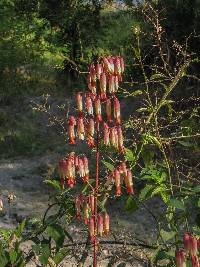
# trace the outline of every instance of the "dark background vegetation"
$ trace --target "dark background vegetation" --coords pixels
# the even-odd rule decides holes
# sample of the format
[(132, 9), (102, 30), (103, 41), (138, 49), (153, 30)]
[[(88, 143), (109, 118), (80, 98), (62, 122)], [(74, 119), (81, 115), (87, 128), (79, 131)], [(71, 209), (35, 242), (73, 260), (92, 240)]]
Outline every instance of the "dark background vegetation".
[[(41, 122), (36, 119), (37, 113), (27, 107), (29, 102), (44, 94), (49, 94), (55, 98), (70, 97), (75, 90), (82, 90), (86, 86), (85, 79), (85, 73), (88, 65), (96, 56), (108, 54), (122, 54), (125, 58), (126, 66), (125, 81), (142, 80), (140, 71), (136, 68), (133, 48), (136, 41), (134, 36), (134, 28), (139, 27), (148, 34), (143, 37), (142, 48), (142, 53), (147, 54), (146, 63), (151, 64), (155, 62), (157, 56), (151, 48), (152, 42), (151, 27), (145, 19), (141, 11), (146, 2), (137, 1), (85, 0), (0, 0), (0, 7), (0, 129), (0, 153), (4, 156), (27, 154), (38, 152), (38, 150), (51, 149), (49, 142), (47, 146), (40, 140), (43, 134), (38, 131)], [(161, 18), (161, 24), (165, 32), (167, 44), (172, 45), (175, 39), (181, 45), (186, 46), (190, 54), (199, 54), (200, 46), (199, 36), (200, 20), (200, 0), (154, 0), (149, 1), (159, 13)], [(198, 83), (186, 80), (189, 90), (179, 90), (178, 95), (184, 97), (198, 96)], [(169, 48), (169, 65), (174, 68), (176, 54)], [(192, 64), (191, 73), (197, 73), (199, 69), (198, 64)]]

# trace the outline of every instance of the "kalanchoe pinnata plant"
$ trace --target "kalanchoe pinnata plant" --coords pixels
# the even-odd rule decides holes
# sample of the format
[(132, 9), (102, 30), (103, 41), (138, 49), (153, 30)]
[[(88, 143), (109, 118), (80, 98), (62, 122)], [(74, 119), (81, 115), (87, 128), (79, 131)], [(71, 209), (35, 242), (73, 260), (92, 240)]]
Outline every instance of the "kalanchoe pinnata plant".
[[(124, 71), (124, 59), (120, 56), (110, 56), (99, 58), (96, 63), (89, 65), (89, 73), (87, 79), (89, 91), (85, 92), (78, 92), (76, 95), (76, 101), (78, 113), (74, 116), (69, 116), (67, 123), (68, 137), (69, 143), (75, 145), (78, 140), (85, 140), (90, 148), (95, 148), (96, 160), (95, 183), (90, 183), (90, 171), (88, 159), (85, 155), (76, 155), (73, 151), (59, 162), (60, 180), (63, 188), (67, 186), (72, 187), (75, 185), (77, 178), (81, 179), (83, 183), (88, 184), (91, 190), (87, 195), (79, 194), (75, 196), (75, 200), (76, 215), (77, 219), (82, 219), (88, 228), (90, 239), (94, 246), (93, 266), (97, 267), (97, 261), (98, 237), (109, 235), (110, 227), (110, 219), (109, 215), (105, 210), (101, 210), (98, 204), (101, 193), (99, 189), (100, 184), (99, 173), (100, 149), (100, 141), (102, 140), (105, 147), (113, 147), (123, 158), (124, 150), (124, 141), (121, 123), (120, 103), (117, 97), (118, 86), (122, 79), (122, 75)], [(119, 197), (122, 193), (122, 184), (125, 185), (128, 194), (134, 194), (132, 174), (125, 161), (121, 161), (111, 173), (107, 175), (104, 182), (105, 188), (111, 184), (115, 184), (115, 195)]]

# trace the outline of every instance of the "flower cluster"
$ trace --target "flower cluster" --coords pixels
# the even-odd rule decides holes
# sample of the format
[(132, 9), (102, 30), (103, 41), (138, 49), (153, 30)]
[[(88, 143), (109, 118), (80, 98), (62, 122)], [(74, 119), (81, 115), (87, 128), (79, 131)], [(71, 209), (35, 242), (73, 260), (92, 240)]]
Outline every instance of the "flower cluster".
[(194, 236), (189, 233), (185, 233), (183, 239), (184, 249), (180, 249), (176, 250), (176, 266), (179, 267), (186, 267), (186, 260), (188, 256), (191, 259), (192, 267), (200, 267), (200, 265), (198, 257), (198, 250), (200, 246), (200, 240), (199, 240)]
[(122, 183), (124, 183), (126, 188), (127, 193), (132, 194), (134, 193), (133, 185), (133, 181), (132, 174), (131, 170), (128, 168), (127, 167), (125, 162), (121, 162), (121, 163), (115, 170), (111, 172), (107, 178), (107, 185), (114, 181), (116, 190), (115, 192), (116, 196), (120, 196), (122, 193), (121, 189)]
[(77, 196), (76, 196), (75, 200), (76, 216), (79, 219), (83, 219), (84, 223), (88, 226), (90, 235), (90, 239), (93, 241), (95, 235), (97, 234), (100, 236), (107, 235), (109, 232), (109, 216), (107, 212), (99, 213), (98, 212), (97, 219), (97, 232), (95, 229), (95, 220), (94, 216), (95, 210), (95, 204), (96, 198), (94, 194), (91, 194), (87, 196), (81, 194)]
[(63, 159), (59, 161), (59, 169), (60, 179), (62, 187), (64, 187), (65, 184), (71, 187), (73, 187), (76, 182), (76, 174), (77, 172), (81, 179), (82, 177), (83, 182), (88, 182), (89, 178), (89, 171), (88, 160), (86, 156), (76, 156), (74, 152), (71, 152), (70, 154)]
[(117, 92), (118, 88), (118, 82), (122, 81), (122, 74), (124, 71), (124, 61), (122, 57), (118, 56), (112, 57), (114, 56), (109, 56), (107, 57), (103, 57), (99, 59), (99, 62), (95, 65), (96, 64), (91, 64), (89, 70), (88, 78), (87, 79), (88, 83), (88, 87), (92, 93), (92, 94), (96, 95), (97, 93), (97, 86), (99, 82), (100, 96), (101, 99), (105, 99), (107, 98), (107, 94), (106, 89), (108, 84), (109, 93), (111, 94)]
[[(88, 183), (90, 189), (87, 195), (80, 194), (75, 197), (76, 218), (83, 220), (88, 227), (90, 238), (95, 245), (97, 244), (97, 235), (101, 236), (109, 234), (109, 214), (103, 210), (99, 209), (98, 203), (98, 199), (101, 195), (99, 191), (99, 176), (100, 144), (113, 147), (123, 156), (124, 150), (124, 141), (121, 122), (120, 102), (116, 95), (119, 88), (119, 84), (122, 80), (122, 75), (124, 71), (124, 62), (122, 56), (108, 56), (99, 58), (96, 63), (89, 66), (89, 73), (87, 78), (88, 92), (78, 92), (76, 95), (76, 113), (68, 117), (67, 124), (67, 128), (69, 143), (74, 145), (79, 140), (86, 141), (89, 147), (95, 147), (96, 159), (96, 172), (95, 183), (89, 181), (89, 172), (88, 161), (85, 156), (76, 156), (73, 152), (59, 162), (59, 169), (62, 186), (66, 185), (73, 187), (76, 181), (77, 173), (84, 183)], [(121, 188), (124, 183), (127, 193), (131, 194), (134, 192), (132, 174), (125, 162), (121, 162), (119, 166), (109, 175), (107, 181), (114, 182), (117, 196), (121, 195)]]

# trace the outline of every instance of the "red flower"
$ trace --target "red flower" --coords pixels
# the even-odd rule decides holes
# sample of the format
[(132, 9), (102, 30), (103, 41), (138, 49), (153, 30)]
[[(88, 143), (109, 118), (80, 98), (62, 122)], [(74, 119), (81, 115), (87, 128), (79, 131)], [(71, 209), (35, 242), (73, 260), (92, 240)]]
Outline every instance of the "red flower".
[(133, 181), (132, 174), (130, 169), (127, 169), (127, 176), (125, 177), (125, 181), (126, 189), (127, 193), (132, 194), (134, 193), (133, 186)]
[(105, 211), (104, 218), (104, 234), (107, 235), (109, 234), (110, 225), (110, 221), (109, 216)]
[(114, 58), (114, 71), (115, 75), (121, 75), (121, 71), (122, 73), (121, 68), (121, 63), (120, 56), (119, 58), (118, 56)]
[(95, 198), (94, 194), (90, 194), (92, 195), (89, 195), (89, 203), (92, 214), (94, 214), (95, 210)]
[(191, 259), (192, 261), (192, 267), (200, 267), (199, 260), (197, 255), (193, 255)]
[(100, 76), (103, 71), (102, 65), (100, 64), (96, 64), (96, 68), (97, 78), (100, 79)]
[(91, 118), (90, 117), (87, 129), (87, 142), (90, 147), (94, 147), (94, 131), (95, 133), (94, 126), (94, 120)]
[(97, 97), (95, 101), (95, 108), (96, 114), (96, 118), (98, 121), (102, 121), (101, 108), (101, 102), (99, 98)]
[(110, 93), (114, 93), (115, 91), (115, 80), (114, 75), (109, 75), (109, 79), (108, 84), (109, 91)]
[(82, 176), (84, 182), (88, 182), (89, 178), (89, 171), (88, 160), (86, 156), (84, 156), (82, 162), (83, 160), (84, 171), (84, 173), (83, 178)]
[(107, 120), (108, 122), (112, 122), (112, 113), (111, 115), (112, 111), (111, 107), (111, 103), (110, 99), (107, 99), (106, 102), (106, 110)]
[(107, 82), (106, 75), (103, 71), (103, 73), (101, 73), (100, 78), (100, 91), (101, 95), (100, 93), (101, 99), (105, 99), (106, 97), (106, 88)]
[(117, 123), (120, 124), (121, 122), (120, 108), (120, 104), (119, 100), (115, 97), (114, 98), (114, 118), (115, 118)]
[(115, 169), (114, 173), (114, 177), (116, 190), (115, 192), (116, 196), (120, 196), (121, 194), (121, 180), (120, 173), (118, 169)]
[(90, 217), (89, 222), (89, 228), (90, 240), (93, 241), (94, 241), (95, 235), (94, 219), (93, 217), (92, 217)]
[(124, 152), (123, 137), (123, 135), (122, 130), (120, 126), (117, 127), (118, 142), (118, 148), (120, 152)]
[(82, 140), (86, 139), (85, 138), (85, 133), (84, 122), (82, 117), (79, 117), (78, 119), (77, 126), (77, 130), (78, 138)]
[(99, 214), (98, 217), (98, 233), (102, 238), (103, 234), (104, 226), (103, 222), (103, 218), (102, 214)]
[(104, 134), (104, 145), (109, 146), (110, 142), (109, 137), (109, 128), (107, 124), (107, 123), (104, 122), (103, 124)]
[(83, 107), (82, 96), (80, 92), (76, 94), (76, 99), (78, 111), (81, 113), (83, 112)]
[(85, 102), (86, 100), (86, 108), (89, 115), (93, 115), (93, 106), (91, 98), (88, 96), (87, 95)]
[(176, 251), (176, 266), (179, 267), (186, 267), (186, 262), (184, 250), (180, 249)]
[(75, 144), (76, 143), (75, 140), (75, 129), (76, 121), (74, 117), (75, 116), (70, 116), (68, 120), (67, 127), (69, 139), (69, 143), (71, 144)]

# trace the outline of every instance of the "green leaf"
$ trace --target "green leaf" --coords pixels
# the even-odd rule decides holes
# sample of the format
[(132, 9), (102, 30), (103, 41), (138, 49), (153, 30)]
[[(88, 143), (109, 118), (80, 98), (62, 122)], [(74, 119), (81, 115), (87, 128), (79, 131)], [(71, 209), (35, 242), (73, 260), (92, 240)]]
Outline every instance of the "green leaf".
[(14, 264), (16, 261), (19, 255), (18, 254), (16, 250), (11, 250), (9, 253), (11, 263)]
[(147, 167), (152, 164), (153, 159), (154, 155), (154, 151), (151, 150), (147, 148), (143, 148), (142, 153), (141, 152), (143, 160), (145, 165), (145, 167)]
[(68, 255), (69, 255), (69, 250), (65, 248), (63, 248), (59, 250), (59, 253), (58, 251), (53, 259), (56, 264), (57, 264), (61, 263), (64, 258)]
[(154, 80), (162, 78), (166, 78), (166, 76), (164, 74), (160, 73), (155, 73), (157, 74), (153, 74), (150, 78), (150, 80)]
[(21, 224), (18, 225), (15, 231), (16, 236), (19, 237), (21, 236), (24, 229), (26, 223), (26, 219), (24, 219)]
[(194, 188), (193, 189), (194, 191), (198, 193), (199, 191), (200, 193), (200, 185), (198, 185)]
[(134, 197), (129, 196), (127, 200), (126, 201), (125, 206), (125, 210), (129, 212), (133, 212), (137, 210), (138, 208), (138, 206), (136, 202), (133, 198)]
[(166, 241), (170, 240), (170, 239), (174, 238), (174, 237), (176, 234), (176, 232), (172, 231), (168, 232), (162, 229), (161, 228), (160, 234), (163, 240)]
[(142, 201), (143, 201), (149, 198), (150, 196), (151, 198), (151, 193), (154, 187), (153, 185), (147, 184), (141, 191), (139, 195), (139, 200)]
[(194, 146), (194, 143), (192, 143), (184, 141), (179, 141), (177, 142), (183, 146), (187, 147), (191, 147)]
[(178, 209), (185, 211), (185, 207), (183, 203), (179, 200), (175, 199), (170, 199), (169, 202), (169, 204)]
[(132, 151), (133, 150), (131, 150), (127, 148), (125, 148), (125, 157), (126, 161), (131, 161), (129, 162), (135, 161), (135, 157)]
[(200, 207), (200, 199), (199, 197), (197, 204), (198, 207)]
[(56, 189), (60, 190), (61, 188), (60, 182), (57, 180), (50, 179), (43, 181), (47, 184), (51, 185)]
[(103, 164), (111, 171), (113, 171), (115, 169), (113, 165), (110, 163), (102, 160)]
[(63, 244), (65, 236), (65, 233), (63, 229), (60, 225), (56, 224), (55, 224), (48, 226), (46, 230), (50, 237), (51, 237), (55, 240), (57, 247), (61, 247)]

